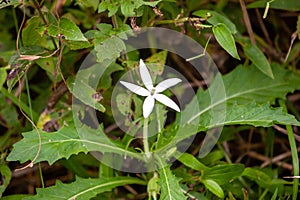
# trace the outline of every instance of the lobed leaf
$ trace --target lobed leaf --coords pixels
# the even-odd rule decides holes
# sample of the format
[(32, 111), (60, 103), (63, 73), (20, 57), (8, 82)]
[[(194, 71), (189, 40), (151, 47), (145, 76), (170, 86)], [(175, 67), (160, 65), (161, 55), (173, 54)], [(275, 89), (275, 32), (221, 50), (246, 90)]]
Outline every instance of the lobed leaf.
[[(39, 130), (41, 137), (41, 150), (37, 159), (35, 163), (42, 161), (46, 161), (50, 164), (52, 164), (56, 161), (62, 158), (68, 159), (71, 155), (76, 154), (80, 152), (88, 153), (90, 151), (98, 151), (102, 153), (114, 153), (122, 155), (127, 155), (138, 159), (142, 159), (142, 156), (139, 156), (135, 153), (118, 144), (106, 137), (101, 126), (97, 129), (93, 129), (87, 126), (83, 125), (82, 127), (78, 127), (77, 130), (74, 127), (70, 126), (69, 127), (65, 126), (56, 132), (51, 132), (51, 133)], [(15, 144), (13, 149), (7, 158), (7, 161), (19, 161), (22, 163), (29, 160), (33, 160), (38, 150), (39, 142), (36, 130), (31, 131), (22, 134), (24, 138), (20, 141)]]
[(251, 125), (257, 127), (259, 126), (264, 127), (268, 127), (274, 124), (291, 125), (295, 125), (300, 126), (300, 122), (296, 120), (296, 118), (292, 115), (290, 115), (282, 111), (282, 108), (273, 108), (268, 104), (257, 104), (254, 102), (246, 104), (240, 105), (235, 103), (228, 105), (227, 104), (225, 116), (226, 114), (225, 120), (215, 121), (212, 123), (210, 123), (210, 114), (208, 113), (204, 114), (200, 120), (200, 123), (206, 127), (207, 129), (219, 126), (226, 125), (233, 125), (237, 124), (244, 125)]
[(161, 188), (161, 192), (160, 199), (167, 200), (182, 200), (187, 199), (183, 193), (181, 188), (179, 184), (180, 179), (176, 177), (175, 176), (171, 171), (169, 165), (158, 170), (159, 175), (160, 177), (159, 182), (158, 182)]
[[(179, 142), (197, 133), (188, 130), (193, 130), (193, 126), (192, 122), (199, 116), (200, 120), (198, 131), (205, 131), (208, 129), (224, 125), (235, 124), (249, 124), (255, 126), (270, 126), (276, 123), (281, 124), (292, 124), (299, 125), (299, 122), (292, 116), (283, 113), (280, 108), (272, 108), (268, 107), (268, 103), (273, 104), (276, 98), (280, 98), (284, 99), (288, 93), (300, 88), (300, 77), (291, 71), (284, 69), (274, 63), (273, 68), (274, 79), (264, 75), (254, 66), (245, 67), (239, 66), (231, 72), (225, 76), (217, 75), (209, 88), (205, 91), (199, 90), (194, 98), (188, 106), (180, 113), (184, 121), (191, 122), (184, 125), (179, 131), (174, 129), (174, 136), (165, 138), (164, 145), (156, 152), (163, 152), (173, 147)], [(194, 106), (196, 101), (199, 107), (199, 112), (195, 112)], [(225, 94), (222, 89), (224, 86)]]
[(183, 200), (187, 199), (185, 195), (183, 193), (181, 188), (179, 184), (180, 179), (175, 176), (172, 172), (169, 165), (166, 165), (164, 159), (163, 161), (161, 157), (156, 157), (158, 166), (161, 167), (158, 171), (159, 175), (159, 179), (158, 184), (160, 185), (161, 189), (160, 199), (167, 200)]

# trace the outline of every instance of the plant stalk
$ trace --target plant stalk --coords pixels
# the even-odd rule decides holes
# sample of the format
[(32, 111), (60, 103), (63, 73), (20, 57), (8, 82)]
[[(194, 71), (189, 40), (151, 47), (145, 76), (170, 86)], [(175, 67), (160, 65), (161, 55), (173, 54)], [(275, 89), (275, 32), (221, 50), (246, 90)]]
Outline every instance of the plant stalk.
[(144, 120), (143, 133), (143, 137), (144, 151), (146, 155), (146, 158), (150, 158), (150, 154), (148, 140), (148, 118), (145, 118)]
[[(297, 148), (295, 139), (293, 130), (291, 125), (286, 125), (286, 129), (288, 134), (288, 138), (290, 145), (292, 156), (293, 170), (293, 174), (295, 177), (299, 176), (299, 165)], [(297, 178), (294, 178), (293, 185), (293, 191), (292, 198), (293, 200), (297, 200), (297, 196), (299, 189), (298, 187), (299, 181)], [(279, 104), (283, 109), (283, 111), (287, 113), (287, 108), (284, 101), (281, 99), (279, 100)]]

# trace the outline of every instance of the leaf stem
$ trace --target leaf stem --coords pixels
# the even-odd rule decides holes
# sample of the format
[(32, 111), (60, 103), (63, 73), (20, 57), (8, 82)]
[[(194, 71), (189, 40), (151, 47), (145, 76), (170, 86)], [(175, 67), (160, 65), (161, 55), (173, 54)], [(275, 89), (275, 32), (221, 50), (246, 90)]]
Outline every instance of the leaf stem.
[(145, 118), (144, 120), (143, 133), (143, 137), (144, 151), (146, 155), (146, 158), (150, 158), (149, 146), (148, 141), (148, 118)]
[[(288, 138), (290, 145), (292, 155), (293, 171), (293, 175), (295, 176), (299, 176), (299, 165), (297, 148), (293, 131), (291, 125), (286, 125), (287, 132), (288, 134)], [(292, 199), (295, 200), (297, 199), (298, 189), (299, 191), (298, 185), (299, 181), (296, 177), (293, 182), (293, 192)], [(284, 101), (281, 99), (279, 100), (279, 104), (283, 109), (283, 111), (287, 113), (287, 108)]]

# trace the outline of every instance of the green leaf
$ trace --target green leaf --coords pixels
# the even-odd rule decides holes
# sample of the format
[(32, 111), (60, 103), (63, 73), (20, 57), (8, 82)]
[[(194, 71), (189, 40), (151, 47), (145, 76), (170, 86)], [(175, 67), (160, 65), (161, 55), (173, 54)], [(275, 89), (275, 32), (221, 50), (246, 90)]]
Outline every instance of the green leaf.
[(105, 0), (101, 1), (101, 2), (98, 7), (98, 13), (99, 13), (103, 12), (107, 10), (109, 11), (108, 16), (109, 17), (113, 16), (114, 15), (115, 15), (119, 8), (119, 2), (112, 2)]
[(202, 181), (206, 188), (212, 192), (214, 194), (220, 198), (224, 198), (224, 193), (222, 189), (215, 181), (211, 180), (207, 179), (209, 180), (202, 180)]
[(0, 198), (1, 198), (3, 193), (9, 184), (11, 179), (11, 172), (9, 167), (5, 165), (1, 164), (0, 165), (0, 175), (2, 175), (1, 183), (0, 188)]
[(131, 98), (128, 98), (128, 95), (124, 94), (125, 93), (121, 93), (116, 96), (116, 104), (118, 109), (122, 115), (127, 116), (131, 110)]
[(254, 102), (247, 104), (239, 105), (235, 103), (233, 104), (227, 105), (226, 110), (226, 115), (225, 120), (218, 121), (214, 121), (214, 123), (210, 123), (210, 114), (208, 113), (203, 115), (201, 119), (200, 118), (200, 123), (208, 129), (214, 127), (225, 125), (243, 124), (247, 125), (267, 127), (274, 125), (272, 124), (292, 125), (290, 124), (300, 126), (300, 122), (296, 120), (294, 116), (286, 113), (282, 111), (282, 108), (271, 108), (269, 104), (257, 104)]
[(278, 189), (277, 187), (271, 199), (272, 200), (276, 200), (277, 198), (278, 193)]
[(153, 71), (153, 76), (162, 75), (162, 74), (164, 70), (168, 52), (166, 51), (161, 51), (152, 55), (146, 59), (147, 65), (151, 71), (152, 73)]
[(97, 99), (92, 97), (98, 92), (96, 90), (91, 87), (86, 79), (78, 79), (78, 77), (76, 82), (75, 83), (73, 78), (69, 78), (67, 81), (67, 84), (68, 88), (74, 96), (80, 100), (87, 105), (88, 105), (96, 109), (101, 112), (105, 112), (105, 107), (97, 101)]
[(38, 188), (35, 196), (25, 198), (25, 200), (38, 199), (51, 200), (56, 199), (60, 200), (70, 199), (83, 200), (90, 199), (98, 194), (100, 194), (111, 190), (119, 186), (128, 185), (126, 184), (131, 184), (146, 185), (145, 181), (136, 178), (128, 177), (117, 177), (103, 178), (91, 179), (93, 178), (86, 179), (77, 177), (75, 182), (68, 184), (64, 184), (59, 181), (57, 181), (55, 186), (53, 186), (46, 188)]
[(26, 24), (25, 28), (22, 31), (22, 41), (24, 46), (30, 46), (37, 45), (41, 45), (42, 41), (46, 42), (45, 38), (43, 39), (37, 30), (38, 28), (43, 22), (41, 18), (42, 17), (34, 16), (27, 21)]
[(26, 197), (32, 196), (33, 195), (23, 194), (20, 194), (16, 195), (12, 195), (6, 196), (1, 198), (1, 200), (22, 200)]
[(63, 35), (65, 40), (76, 41), (87, 41), (87, 40), (84, 36), (79, 28), (74, 22), (69, 19), (65, 17), (61, 17), (59, 23), (57, 24), (53, 23), (51, 24), (47, 27), (45, 27), (45, 32), (46, 30), (48, 34), (53, 37), (57, 37), (60, 33), (61, 34)]
[(76, 4), (78, 4), (84, 7), (89, 8), (91, 7), (91, 9), (92, 7), (95, 12), (99, 4), (99, 0), (76, 0)]
[(206, 170), (209, 168), (203, 164), (196, 158), (192, 155), (187, 153), (183, 153), (180, 157), (177, 158), (179, 161), (188, 167), (192, 168), (192, 169), (200, 171), (205, 170)]
[(103, 12), (107, 10), (109, 11), (108, 16), (109, 17), (116, 14), (119, 8), (121, 8), (121, 10), (122, 14), (126, 17), (130, 17), (137, 16), (137, 11), (140, 7), (144, 5), (153, 7), (157, 5), (161, 0), (156, 1), (152, 1), (134, 0), (125, 0), (114, 2), (112, 2), (108, 0), (104, 0), (103, 2), (102, 0), (98, 7), (98, 13)]
[(216, 183), (220, 185), (229, 184), (229, 182), (242, 175), (242, 174), (244, 170), (244, 165), (240, 164), (225, 164), (221, 165), (218, 165), (205, 170), (204, 171), (202, 177), (202, 178), (206, 180), (212, 180), (216, 182)]
[(253, 63), (259, 70), (271, 78), (274, 78), (274, 76), (270, 65), (267, 59), (260, 49), (255, 45), (254, 45), (249, 42), (247, 42), (246, 45), (243, 46), (243, 49), (246, 55)]
[(14, 6), (15, 7), (21, 4), (22, 3), (18, 0), (6, 0), (6, 3), (4, 0), (0, 5), (0, 9), (3, 8), (7, 7), (8, 6)]
[(221, 46), (233, 57), (237, 59), (240, 59), (239, 55), (238, 55), (234, 39), (230, 30), (225, 24), (221, 23), (220, 23), (213, 27), (213, 33), (216, 38), (216, 39)]
[(270, 8), (276, 9), (280, 9), (292, 11), (300, 11), (300, 1), (298, 0), (273, 0), (275, 1), (267, 0), (258, 0), (248, 5), (247, 8), (265, 8), (268, 1), (269, 3), (270, 1)]
[(3, 85), (5, 82), (7, 77), (7, 73), (5, 68), (1, 67), (3, 68), (0, 68), (0, 91), (2, 89)]
[(120, 38), (115, 35), (112, 35), (111, 37), (98, 44), (95, 44), (95, 49), (97, 58), (97, 62), (101, 62), (107, 59), (115, 59), (119, 57), (121, 52), (125, 50), (126, 48), (125, 44), (124, 43)]
[(203, 18), (207, 18), (207, 21), (214, 26), (216, 26), (221, 23), (225, 25), (230, 31), (232, 34), (236, 34), (237, 32), (237, 30), (235, 24), (230, 21), (227, 17), (215, 11), (209, 10), (200, 10), (193, 12), (193, 15)]
[[(224, 76), (218, 74), (208, 89), (204, 91), (202, 90), (198, 90), (197, 94), (181, 113), (181, 116), (184, 121), (192, 122), (199, 117), (201, 121), (198, 130), (202, 130), (204, 131), (213, 127), (209, 124), (219, 123), (220, 121), (224, 122), (226, 118), (224, 115), (226, 111), (226, 105), (234, 104), (243, 105), (249, 105), (254, 101), (258, 104), (274, 103), (276, 98), (280, 98), (285, 99), (286, 95), (296, 89), (300, 89), (300, 77), (291, 71), (282, 68), (280, 65), (274, 64), (272, 69), (274, 75), (274, 79), (264, 75), (254, 66), (244, 67), (240, 65), (231, 72)], [(175, 137), (168, 138), (164, 145), (159, 151), (163, 152), (167, 149), (172, 148), (176, 144), (184, 139), (196, 134), (193, 130), (192, 123), (188, 123), (182, 128), (184, 131), (176, 133)], [(291, 124), (295, 122), (294, 118), (281, 115), (284, 125), (289, 119)], [(195, 112), (195, 102), (198, 103), (199, 112)], [(273, 110), (272, 113), (279, 113), (280, 110)], [(213, 117), (204, 115), (211, 115), (214, 113)], [(223, 86), (225, 90), (225, 95), (222, 88)], [(245, 120), (243, 124), (248, 124)], [(214, 114), (215, 113), (223, 112), (220, 114)], [(211, 119), (205, 122), (205, 119)], [(250, 124), (254, 124), (252, 120)], [(264, 124), (267, 126), (269, 122)], [(188, 113), (185, 115), (182, 113)]]
[(153, 7), (157, 5), (161, 0), (151, 2), (147, 2), (142, 0), (123, 0), (121, 4), (121, 10), (122, 14), (126, 17), (132, 17), (137, 15), (136, 10), (142, 6), (143, 5), (147, 5)]
[[(88, 153), (90, 151), (98, 151), (104, 153), (115, 153), (121, 155), (126, 155), (142, 160), (144, 159), (138, 154), (131, 151), (125, 149), (125, 146), (122, 146), (111, 140), (105, 135), (103, 131), (103, 127), (99, 127), (98, 129), (93, 129), (87, 126), (83, 125), (82, 127), (78, 127), (77, 130), (73, 127), (62, 127), (59, 131), (50, 133), (40, 130), (41, 140), (41, 150), (39, 155), (35, 163), (42, 161), (46, 161), (50, 164), (52, 164), (56, 161), (62, 158), (68, 159), (71, 155), (76, 154), (80, 152)], [(19, 161), (23, 163), (34, 158), (38, 150), (39, 142), (36, 130), (31, 131), (22, 134), (24, 138), (20, 141), (14, 144), (14, 148), (7, 158), (8, 161)]]
[(175, 176), (171, 171), (169, 166), (166, 166), (158, 170), (160, 178), (159, 182), (158, 182), (161, 188), (161, 192), (160, 199), (167, 200), (182, 200), (187, 199), (183, 193), (181, 188), (179, 184), (180, 179), (176, 177)]
[(103, 74), (100, 79), (99, 84), (100, 88), (105, 90), (109, 89), (112, 85), (112, 77), (111, 77), (113, 73), (119, 71), (123, 70), (123, 67), (120, 65), (114, 62), (115, 63), (113, 63), (106, 68)]
[(242, 176), (245, 176), (250, 179), (254, 181), (259, 185), (264, 188), (271, 184), (272, 179), (271, 179), (269, 175), (268, 175), (262, 171), (258, 169), (250, 168), (246, 168), (243, 173)]
[(158, 193), (159, 195), (160, 191), (160, 187), (158, 183), (159, 179), (156, 172), (155, 172), (153, 177), (149, 180), (147, 187), (147, 189), (148, 195), (153, 197), (153, 199), (155, 199)]

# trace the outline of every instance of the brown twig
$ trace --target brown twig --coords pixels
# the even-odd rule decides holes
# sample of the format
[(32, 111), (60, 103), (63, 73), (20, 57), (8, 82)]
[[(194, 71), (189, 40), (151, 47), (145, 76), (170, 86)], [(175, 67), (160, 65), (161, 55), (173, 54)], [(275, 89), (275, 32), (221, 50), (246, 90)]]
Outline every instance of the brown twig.
[[(253, 151), (250, 151), (246, 154), (249, 156), (258, 160), (266, 162), (270, 161), (271, 159), (263, 155), (259, 154), (258, 153)], [(294, 169), (292, 168), (294, 167), (290, 164), (284, 162), (278, 161), (273, 163), (275, 164), (282, 167), (283, 168), (290, 170)]]
[(248, 33), (252, 44), (255, 45), (256, 43), (253, 31), (250, 20), (246, 7), (244, 0), (239, 0), (243, 14), (244, 21), (246, 26), (247, 30)]
[(258, 9), (255, 9), (258, 21), (262, 31), (264, 35), (264, 37), (266, 40), (268, 44), (272, 46), (273, 43), (272, 42), (270, 39), (270, 37), (266, 28), (263, 21), (260, 13)]
[[(274, 128), (281, 133), (286, 134), (284, 135), (288, 135), (287, 131), (283, 128), (277, 125), (273, 125)], [(294, 133), (295, 141), (296, 139), (299, 143), (300, 141), (300, 136), (299, 136), (295, 134)]]
[[(271, 163), (274, 163), (284, 159), (291, 156), (292, 155), (291, 151), (287, 151), (289, 152), (286, 152), (274, 157), (273, 158), (266, 161), (262, 164), (261, 165), (262, 168), (265, 167)], [(300, 147), (298, 147), (297, 150), (298, 153), (300, 151)]]
[(62, 81), (60, 82), (56, 85), (56, 87), (54, 91), (56, 91), (52, 93), (48, 101), (46, 109), (49, 111), (54, 107), (61, 97), (65, 94), (68, 89), (66, 86), (66, 84)]

